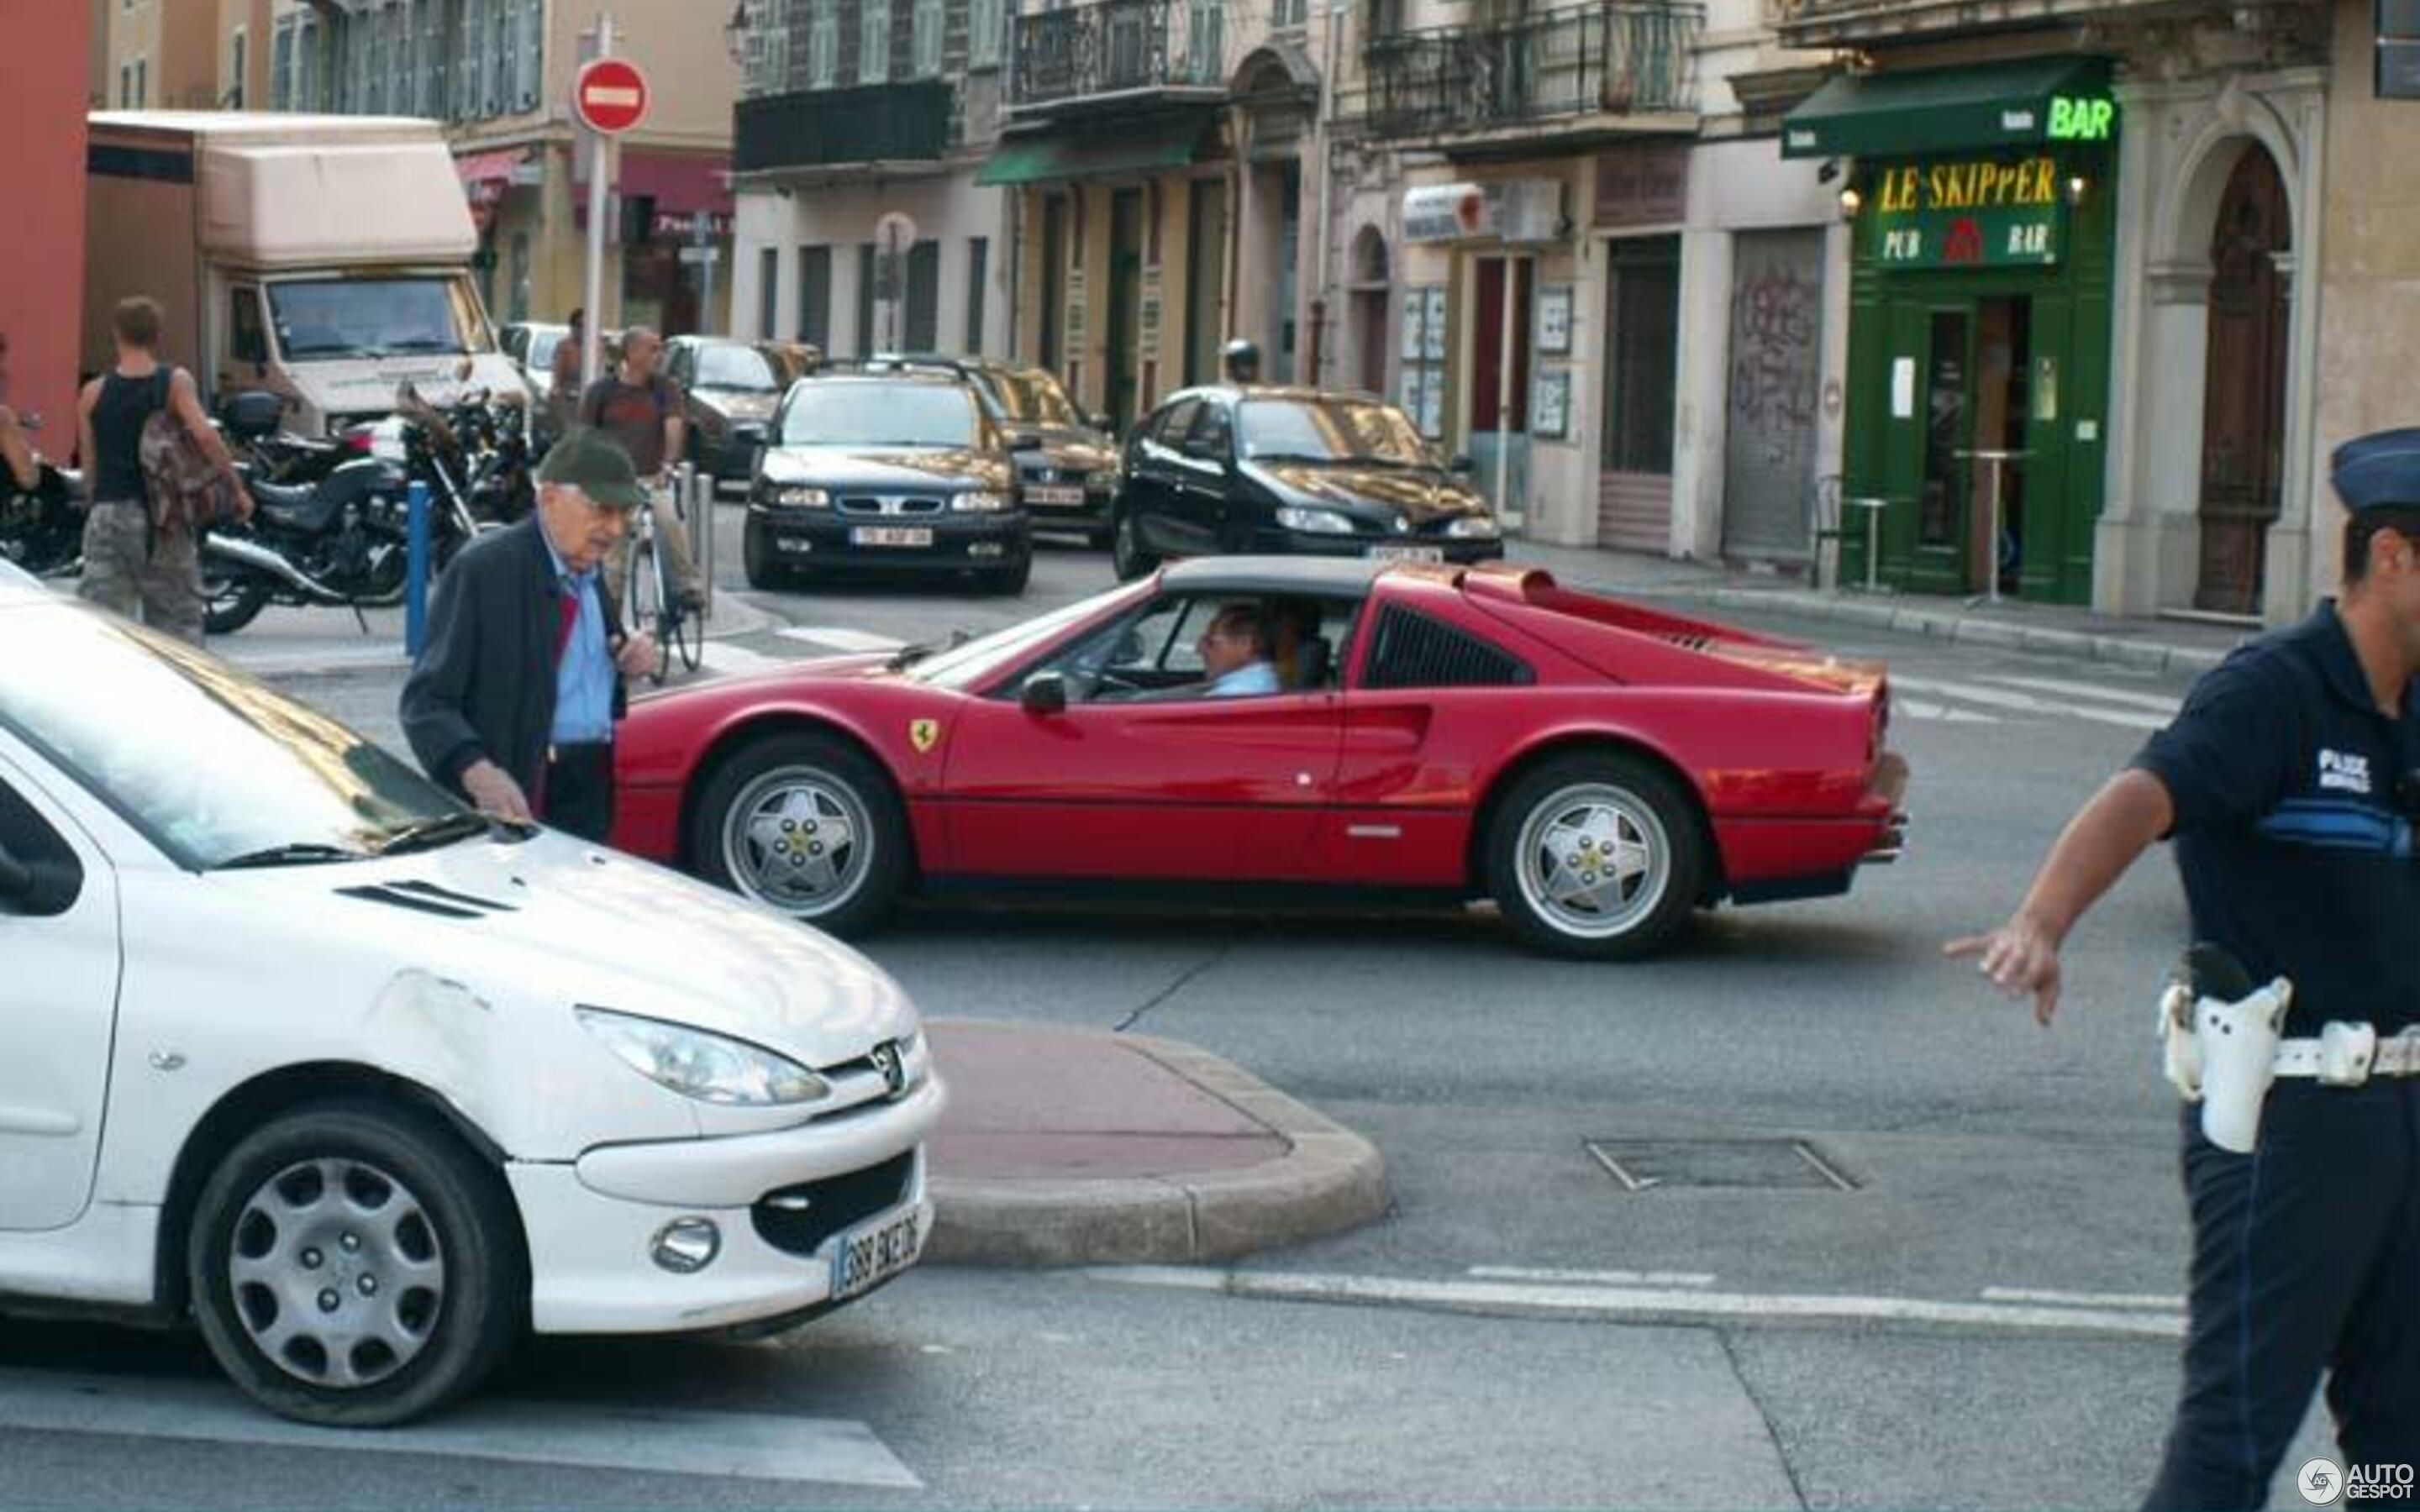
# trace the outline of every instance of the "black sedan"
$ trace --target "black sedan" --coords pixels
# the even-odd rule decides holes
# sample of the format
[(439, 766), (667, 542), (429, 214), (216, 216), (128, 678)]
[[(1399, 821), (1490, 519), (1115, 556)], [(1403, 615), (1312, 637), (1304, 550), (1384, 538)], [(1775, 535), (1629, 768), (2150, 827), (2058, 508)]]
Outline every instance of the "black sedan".
[(1466, 563), (1502, 556), (1500, 532), (1484, 500), (1466, 480), (1467, 465), (1445, 466), (1402, 411), (1370, 397), (1295, 388), (1219, 385), (1174, 393), (1137, 427), (1128, 441), (1113, 520), (1112, 562), (1121, 579), (1139, 578), (1165, 557), (1248, 553), (1288, 553)]
[(1032, 564), (1031, 523), (1016, 504), (1007, 442), (965, 380), (953, 375), (916, 371), (895, 375), (824, 374), (796, 382), (776, 410), (768, 442), (752, 479), (743, 535), (743, 565), (750, 586), (766, 590), (809, 575), (972, 572), (993, 592), (1018, 593), (1026, 586)]
[(719, 483), (747, 480), (766, 437), (767, 425), (781, 396), (782, 381), (768, 357), (747, 342), (682, 335), (668, 342), (663, 371), (685, 391), (688, 458)]

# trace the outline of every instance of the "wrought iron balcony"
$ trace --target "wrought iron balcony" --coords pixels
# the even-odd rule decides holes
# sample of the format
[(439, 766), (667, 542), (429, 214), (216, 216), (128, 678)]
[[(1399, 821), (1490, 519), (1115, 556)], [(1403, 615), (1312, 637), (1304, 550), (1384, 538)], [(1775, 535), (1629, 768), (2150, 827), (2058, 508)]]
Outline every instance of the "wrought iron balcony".
[(2282, 61), (2325, 62), (2328, 8), (2317, 0), (1767, 0), (1767, 14), (1781, 41), (1788, 47), (1812, 49), (1920, 40), (2056, 22), (2098, 24), (2123, 23), (2137, 17), (2147, 25), (2173, 24), (2198, 16), (2233, 31), (2261, 36), (2269, 45), (2273, 66)]
[(1216, 100), (1224, 93), (1226, 28), (1223, 9), (1217, 0), (1095, 0), (1089, 4), (1016, 17), (1009, 110), (1036, 115), (1096, 106)]
[(799, 91), (740, 100), (735, 107), (734, 171), (740, 173), (938, 161), (953, 147), (954, 101), (952, 85), (944, 80), (927, 80), (869, 86)]
[(1365, 86), (1360, 115), (1373, 134), (1391, 139), (1463, 135), (1561, 119), (1694, 112), (1697, 107), (1696, 47), (1705, 21), (1702, 5), (1610, 1), (1550, 11), (1494, 28), (1442, 27), (1376, 36), (1365, 48)]

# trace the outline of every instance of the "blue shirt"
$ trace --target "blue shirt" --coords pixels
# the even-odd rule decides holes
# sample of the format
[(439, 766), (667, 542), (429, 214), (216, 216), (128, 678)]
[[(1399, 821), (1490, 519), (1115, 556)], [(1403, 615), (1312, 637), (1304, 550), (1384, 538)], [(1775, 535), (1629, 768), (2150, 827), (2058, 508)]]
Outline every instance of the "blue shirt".
[(1203, 696), (1211, 698), (1276, 694), (1282, 690), (1276, 669), (1267, 661), (1256, 661), (1212, 680)]
[(2397, 717), (2381, 712), (2334, 602), (2324, 602), (2305, 622), (2242, 646), (2195, 684), (2175, 721), (2150, 740), (2133, 764), (2160, 778), (2173, 802), (2175, 849), (2196, 938), (2228, 949), (2258, 983), (2282, 974), (2296, 987), (2285, 1033), (2313, 1036), (2328, 1019), (2372, 1023), (2382, 1036), (2420, 1021), (2420, 952), (2412, 943), (2420, 918), (2420, 862), (2413, 858), (2412, 810), (2420, 797), (2420, 728), (2409, 695)]
[[(579, 614), (556, 668), (556, 698), (551, 739), (555, 746), (609, 742), (613, 733), (612, 704), (617, 675), (608, 646), (599, 587), (599, 569), (571, 574), (541, 527), (539, 533), (546, 544), (560, 593), (578, 594)], [(550, 633), (557, 621), (549, 619)]]

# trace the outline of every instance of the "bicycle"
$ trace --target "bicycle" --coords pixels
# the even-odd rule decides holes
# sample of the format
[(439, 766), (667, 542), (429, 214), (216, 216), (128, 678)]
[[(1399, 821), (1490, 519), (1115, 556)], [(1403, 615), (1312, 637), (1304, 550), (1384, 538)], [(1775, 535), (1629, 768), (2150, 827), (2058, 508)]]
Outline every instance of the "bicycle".
[[(657, 641), (658, 657), (649, 680), (659, 687), (667, 680), (675, 653), (686, 670), (693, 673), (701, 668), (705, 630), (703, 614), (685, 609), (678, 601), (663, 553), (657, 548), (653, 506), (638, 510), (624, 586), (624, 599), (630, 623), (651, 629)], [(680, 501), (675, 490), (674, 501), (676, 517), (680, 512)]]

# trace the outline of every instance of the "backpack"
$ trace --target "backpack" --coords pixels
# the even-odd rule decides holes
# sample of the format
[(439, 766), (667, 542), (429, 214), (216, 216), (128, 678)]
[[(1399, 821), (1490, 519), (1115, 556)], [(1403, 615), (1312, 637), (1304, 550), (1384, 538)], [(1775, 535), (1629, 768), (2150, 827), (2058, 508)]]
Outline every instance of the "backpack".
[(147, 491), (153, 521), (158, 528), (198, 533), (237, 517), (235, 484), (203, 451), (168, 404), (174, 371), (163, 365), (156, 377), (155, 405), (139, 432), (138, 460)]

